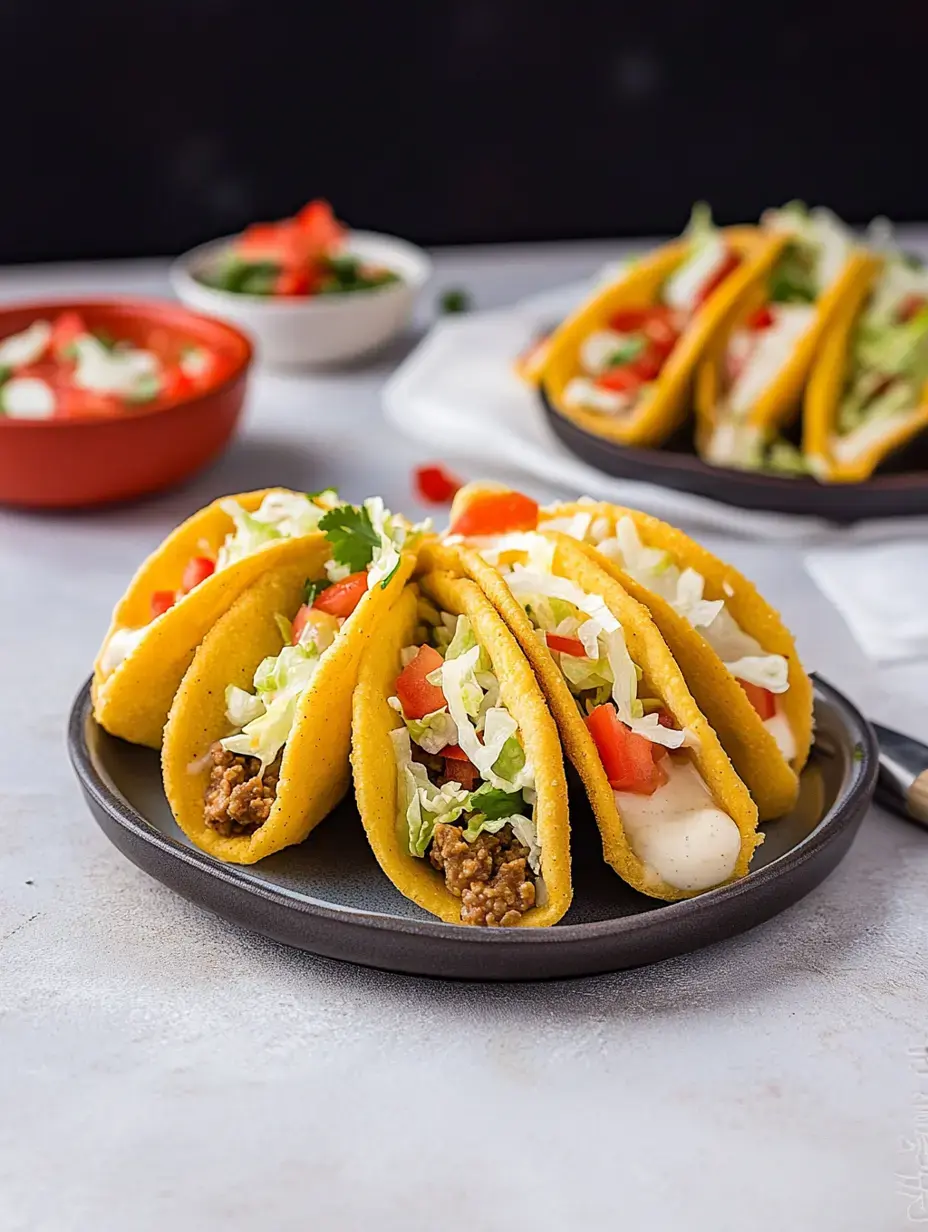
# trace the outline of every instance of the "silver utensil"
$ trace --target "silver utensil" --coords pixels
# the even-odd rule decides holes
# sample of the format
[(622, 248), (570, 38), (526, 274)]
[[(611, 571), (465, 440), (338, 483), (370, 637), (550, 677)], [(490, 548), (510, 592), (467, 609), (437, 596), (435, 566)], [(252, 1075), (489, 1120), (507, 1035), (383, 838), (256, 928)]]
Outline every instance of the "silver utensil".
[(875, 797), (884, 807), (928, 828), (928, 746), (908, 736), (873, 722), (873, 727), (879, 743), (879, 774)]

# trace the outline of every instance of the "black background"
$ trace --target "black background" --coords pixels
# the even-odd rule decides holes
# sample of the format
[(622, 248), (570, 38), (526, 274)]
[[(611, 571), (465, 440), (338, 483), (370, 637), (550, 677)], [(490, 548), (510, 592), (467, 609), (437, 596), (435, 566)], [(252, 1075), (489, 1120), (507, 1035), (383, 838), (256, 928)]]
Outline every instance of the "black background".
[(539, 0), (385, 0), (299, 5), (270, 0), (80, 0), (3, 0), (0, 10), (0, 113), (5, 118), (0, 183), (0, 261), (170, 253), (258, 218), (286, 215), (311, 196), (328, 195), (347, 222), (433, 243), (653, 234), (680, 229), (694, 197), (710, 199), (721, 222), (755, 217), (764, 206), (795, 197), (829, 204), (853, 223), (883, 212), (898, 220), (928, 219), (925, 156), (927, 0), (885, 0), (869, 5), (788, 2), (758, 6), (694, 0), (550, 3)]

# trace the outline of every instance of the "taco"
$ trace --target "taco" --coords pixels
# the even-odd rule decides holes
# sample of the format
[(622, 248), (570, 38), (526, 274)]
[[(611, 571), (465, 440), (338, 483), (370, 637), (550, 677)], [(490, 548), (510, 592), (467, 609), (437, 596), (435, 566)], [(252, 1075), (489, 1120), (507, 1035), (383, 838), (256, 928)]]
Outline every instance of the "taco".
[(420, 578), (421, 593), (412, 585), (393, 609), (363, 659), (354, 701), (352, 759), (357, 803), (372, 849), (384, 872), (404, 895), (445, 922), (489, 926), (542, 926), (556, 924), (571, 903), (568, 799), (558, 731), (525, 657), (491, 605), (471, 580), (438, 570)]
[(890, 253), (880, 269), (859, 282), (842, 306), (842, 311), (822, 345), (806, 390), (803, 420), (803, 447), (810, 470), (820, 480), (836, 482), (856, 482), (868, 479), (883, 459), (928, 427), (928, 270), (898, 253)]
[(418, 530), (386, 511), (378, 497), (359, 506), (338, 505), (321, 520), (321, 534), (304, 538), (288, 562), (264, 573), (244, 591), (204, 638), (178, 688), (164, 732), (162, 763), (165, 791), (177, 824), (197, 847), (222, 860), (246, 865), (304, 839), (346, 791), (349, 781), (351, 698), (363, 650), (371, 636), (379, 635), (386, 616), (414, 568)]
[(762, 229), (779, 242), (778, 257), (770, 270), (730, 304), (724, 320), (697, 369), (694, 398), (697, 421), (696, 444), (701, 457), (710, 463), (744, 469), (780, 469), (791, 473), (806, 469), (800, 452), (777, 436), (798, 414), (802, 390), (818, 348), (849, 296), (870, 277), (876, 258), (855, 243), (853, 235), (826, 209), (811, 210), (796, 203), (764, 214)]
[(647, 608), (683, 672), (689, 688), (755, 800), (762, 822), (781, 816), (794, 806), (798, 792), (798, 776), (808, 758), (812, 740), (812, 684), (798, 657), (793, 638), (779, 616), (747, 579), (679, 530), (651, 516), (615, 505), (579, 503), (541, 511), (539, 528), (558, 529), (581, 541), (586, 551)]
[(92, 689), (95, 720), (110, 733), (132, 742), (160, 748), (164, 724), (175, 692), (202, 639), (241, 592), (264, 571), (284, 564), (304, 553), (306, 536), (319, 535), (318, 522), (338, 500), (332, 490), (310, 496), (282, 489), (270, 489), (216, 500), (183, 523), (143, 562), (114, 611), (109, 628), (95, 662)]
[(693, 697), (682, 672), (645, 607), (585, 549), (565, 534), (526, 529), (533, 503), (519, 493), (467, 493), (453, 511), (452, 534), (443, 544), (424, 545), (421, 567), (456, 567), (476, 581), (508, 625), (528, 658), (557, 721), (564, 748), (585, 786), (601, 833), (605, 859), (636, 890), (667, 901), (685, 898), (745, 875), (759, 841), (757, 808)]
[(754, 228), (716, 229), (705, 210), (697, 210), (686, 235), (633, 263), (570, 318), (546, 341), (541, 364), (526, 365), (530, 376), (538, 372), (547, 399), (555, 411), (587, 431), (620, 443), (644, 446), (659, 446), (686, 417), (688, 388), (695, 367), (731, 305), (746, 288), (763, 277), (775, 260), (783, 240)]

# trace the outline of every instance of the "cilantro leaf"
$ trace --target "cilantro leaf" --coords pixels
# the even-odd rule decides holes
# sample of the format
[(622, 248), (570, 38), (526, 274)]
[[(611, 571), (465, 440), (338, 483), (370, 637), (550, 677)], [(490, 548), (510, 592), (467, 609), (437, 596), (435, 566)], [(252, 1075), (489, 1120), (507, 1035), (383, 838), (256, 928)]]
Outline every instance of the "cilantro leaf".
[(319, 526), (332, 546), (332, 556), (337, 563), (347, 567), (353, 572), (360, 572), (370, 565), (376, 548), (380, 547), (380, 537), (374, 530), (369, 513), (363, 506), (358, 508), (346, 503), (329, 511), (319, 520)]
[(312, 605), (318, 596), (331, 585), (330, 581), (326, 578), (312, 580), (307, 578), (304, 591), (304, 603), (308, 605)]
[(499, 820), (523, 812), (525, 806), (521, 792), (508, 793), (484, 783), (481, 787), (472, 793), (468, 808), (478, 811), (488, 820)]
[(444, 291), (439, 300), (439, 312), (443, 314), (455, 314), (464, 313), (470, 310), (472, 306), (471, 297), (467, 290), (460, 288), (449, 288)]

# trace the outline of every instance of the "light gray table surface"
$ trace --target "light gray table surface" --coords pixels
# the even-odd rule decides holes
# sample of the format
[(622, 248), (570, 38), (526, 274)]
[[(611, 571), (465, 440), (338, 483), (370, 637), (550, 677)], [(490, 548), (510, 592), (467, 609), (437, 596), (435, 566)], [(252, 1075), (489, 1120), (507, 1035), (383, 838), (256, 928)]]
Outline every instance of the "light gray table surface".
[[(65, 755), (64, 726), (71, 699), (86, 676), (113, 604), (138, 562), (180, 518), (220, 493), (279, 483), (310, 490), (335, 483), (349, 499), (379, 491), (390, 505), (413, 510), (409, 472), (427, 453), (383, 424), (378, 391), (406, 345), (352, 372), (319, 376), (255, 375), (243, 432), (222, 461), (185, 487), (116, 511), (46, 515), (0, 512), (0, 655), (0, 1232), (302, 1232), (333, 1229), (685, 1229), (694, 1232), (884, 1232), (928, 1220), (898, 1175), (928, 1179), (927, 962), (928, 834), (874, 809), (846, 861), (822, 887), (783, 916), (742, 937), (649, 969), (570, 982), (516, 986), (464, 985), (390, 975), (297, 953), (219, 921), (143, 875), (106, 842), (83, 805)], [(756, 580), (787, 616), (808, 665), (845, 690), (871, 716), (928, 738), (928, 668), (923, 664), (880, 669), (869, 662), (803, 570), (800, 548), (710, 539)], [(438, 256), (436, 286), (466, 284), (485, 308), (592, 272), (616, 249), (597, 245), (447, 251)], [(0, 300), (59, 293), (167, 293), (163, 262), (10, 270), (0, 274)]]

